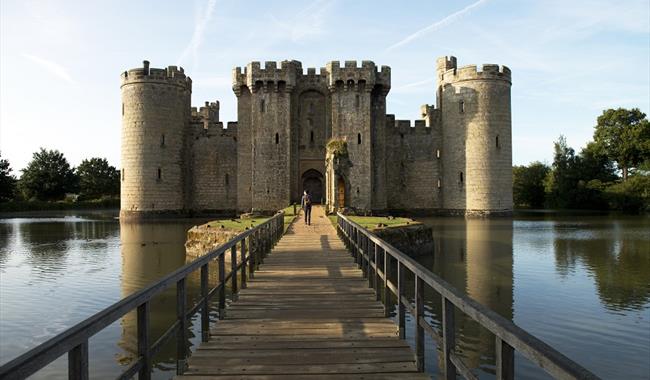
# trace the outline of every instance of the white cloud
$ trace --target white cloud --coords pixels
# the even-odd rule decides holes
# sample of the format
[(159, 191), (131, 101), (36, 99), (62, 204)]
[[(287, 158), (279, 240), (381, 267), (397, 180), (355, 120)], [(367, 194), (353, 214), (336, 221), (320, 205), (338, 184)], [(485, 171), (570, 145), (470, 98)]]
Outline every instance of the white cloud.
[(456, 21), (474, 9), (487, 1), (488, 0), (478, 0), (477, 2), (473, 3), (458, 11), (453, 13), (434, 23), (426, 27), (419, 30), (387, 48), (386, 51), (389, 51), (406, 44), (428, 33), (435, 31), (444, 27)]
[(75, 82), (64, 67), (57, 63), (53, 61), (49, 60), (36, 56), (28, 54), (22, 54), (23, 57), (42, 67), (43, 69), (59, 78), (64, 80), (70, 83), (75, 83)]
[(195, 21), (195, 25), (191, 40), (181, 54), (177, 61), (178, 61), (179, 65), (183, 63), (190, 55), (195, 68), (198, 64), (199, 58), (198, 53), (202, 43), (206, 28), (213, 16), (216, 5), (216, 0), (208, 0), (204, 10), (203, 8), (198, 14)]

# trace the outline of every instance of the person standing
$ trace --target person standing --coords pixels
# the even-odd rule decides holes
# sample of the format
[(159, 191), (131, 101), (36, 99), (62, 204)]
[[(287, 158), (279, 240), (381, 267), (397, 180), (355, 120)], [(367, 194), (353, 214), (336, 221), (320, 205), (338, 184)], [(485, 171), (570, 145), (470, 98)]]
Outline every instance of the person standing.
[(310, 194), (305, 189), (301, 202), (301, 206), (303, 209), (305, 217), (305, 224), (310, 225), (311, 218), (312, 200)]

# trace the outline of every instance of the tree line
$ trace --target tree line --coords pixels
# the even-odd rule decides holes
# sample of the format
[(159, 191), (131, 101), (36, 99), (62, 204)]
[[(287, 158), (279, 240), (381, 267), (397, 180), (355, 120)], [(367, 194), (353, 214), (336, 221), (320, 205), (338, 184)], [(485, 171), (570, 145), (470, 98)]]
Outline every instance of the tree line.
[(15, 201), (49, 201), (74, 200), (85, 201), (119, 197), (120, 187), (120, 178), (119, 171), (108, 163), (107, 159), (95, 157), (83, 160), (78, 167), (72, 167), (62, 153), (57, 150), (50, 150), (42, 148), (34, 153), (32, 159), (22, 173), (19, 178), (15, 176), (8, 160), (2, 158), (0, 152), (0, 202)]
[(565, 137), (561, 136), (554, 143), (554, 153), (553, 162), (550, 166), (538, 161), (522, 166), (513, 166), (513, 195), (515, 205), (519, 207), (539, 208), (621, 210), (627, 212), (650, 212), (650, 124), (645, 114), (637, 108), (629, 109), (619, 108), (606, 110), (597, 118), (593, 139), (578, 153), (568, 145)]

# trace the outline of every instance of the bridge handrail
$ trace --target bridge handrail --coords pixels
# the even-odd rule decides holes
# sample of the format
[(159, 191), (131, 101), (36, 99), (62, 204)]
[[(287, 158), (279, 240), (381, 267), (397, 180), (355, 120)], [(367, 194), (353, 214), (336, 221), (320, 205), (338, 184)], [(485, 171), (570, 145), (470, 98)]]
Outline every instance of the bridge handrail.
[[(68, 369), (69, 379), (89, 379), (88, 342), (91, 337), (132, 310), (137, 310), (138, 359), (118, 378), (130, 378), (139, 372), (139, 379), (150, 379), (152, 367), (152, 358), (169, 339), (173, 334), (177, 332), (177, 374), (182, 374), (185, 369), (187, 352), (186, 347), (187, 322), (196, 312), (201, 311), (201, 333), (203, 342), (209, 340), (209, 300), (219, 291), (219, 319), (223, 319), (225, 307), (225, 287), (228, 280), (232, 281), (232, 292), (237, 293), (237, 273), (241, 270), (242, 277), (241, 284), (242, 288), (246, 286), (246, 269), (252, 279), (256, 266), (270, 250), (283, 234), (284, 220), (284, 211), (280, 211), (260, 225), (239, 234), (224, 244), (165, 276), (156, 282), (128, 296), (10, 361), (0, 367), (0, 379), (23, 379), (35, 373), (64, 354), (68, 353)], [(149, 300), (175, 283), (177, 287), (177, 319), (167, 331), (155, 342), (151, 344), (149, 334)], [(186, 302), (186, 278), (199, 268), (201, 272), (201, 297), (188, 313)], [(218, 260), (219, 284), (208, 291), (208, 275), (209, 263), (214, 260)], [(225, 276), (225, 254), (230, 248), (231, 254), (231, 272)], [(246, 239), (250, 248), (255, 241), (257, 248), (254, 255), (249, 248), (247, 257)], [(238, 265), (236, 258), (239, 244), (241, 261)]]
[[(578, 364), (544, 342), (519, 327), (512, 322), (467, 296), (413, 259), (341, 213), (337, 213), (337, 229), (339, 234), (359, 265), (364, 271), (376, 292), (378, 300), (384, 299), (386, 317), (389, 315), (389, 291), (396, 295), (398, 302), (398, 321), (401, 338), (405, 338), (405, 309), (409, 309), (416, 322), (416, 365), (422, 372), (424, 368), (424, 331), (439, 342), (443, 357), (443, 370), (446, 379), (455, 379), (457, 373), (468, 379), (475, 379), (469, 368), (454, 351), (455, 341), (454, 307), (460, 310), (495, 335), (497, 379), (514, 379), (514, 349), (555, 378), (562, 379), (599, 379), (596, 375)], [(438, 332), (424, 317), (423, 284), (427, 284), (442, 297), (442, 331)], [(415, 276), (415, 307), (411, 307), (411, 303), (404, 295), (404, 269), (408, 269)], [(389, 256), (397, 261), (397, 285), (390, 281), (386, 271), (390, 269)], [(382, 298), (379, 283), (380, 279), (384, 281)], [(383, 252), (383, 272), (380, 267), (381, 252)]]

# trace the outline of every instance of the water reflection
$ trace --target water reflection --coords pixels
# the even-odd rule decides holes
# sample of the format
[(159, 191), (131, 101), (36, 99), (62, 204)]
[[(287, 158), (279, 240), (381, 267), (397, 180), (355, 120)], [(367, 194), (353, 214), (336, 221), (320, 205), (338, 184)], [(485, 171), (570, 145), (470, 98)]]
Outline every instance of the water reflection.
[(576, 273), (578, 264), (584, 266), (594, 278), (600, 300), (606, 308), (614, 311), (627, 310), (642, 310), (650, 300), (650, 232), (650, 224), (644, 223), (646, 233), (638, 233), (638, 218), (630, 220), (613, 220), (598, 218), (597, 220), (578, 222), (557, 221), (554, 225), (554, 239), (553, 244), (557, 269), (560, 274), (566, 276), (570, 273)]
[[(186, 264), (186, 257), (184, 244), (186, 237), (186, 228), (181, 228), (175, 223), (120, 223), (122, 266), (121, 294), (125, 297)], [(153, 343), (168, 329), (172, 326), (176, 319), (176, 289), (173, 285), (151, 300), (150, 305), (150, 332)], [(118, 344), (126, 352), (117, 359), (122, 364), (130, 364), (137, 356), (137, 313), (133, 311), (124, 316), (121, 321), (122, 334)], [(165, 368), (165, 364), (174, 363), (176, 352), (175, 340), (172, 339), (172, 344), (166, 344), (156, 360), (157, 366)], [(188, 293), (195, 294), (198, 290), (197, 275), (189, 277), (186, 284)]]
[[(511, 219), (428, 218), (421, 220), (432, 227), (434, 240), (434, 251), (417, 256), (418, 261), (458, 289), (464, 290), (467, 295), (511, 321), (513, 317), (513, 223)], [(495, 355), (494, 336), (470, 318), (457, 312), (457, 350), (471, 368), (480, 368), (492, 374)], [(429, 306), (438, 324), (441, 316), (441, 303), (439, 297), (433, 297)]]

